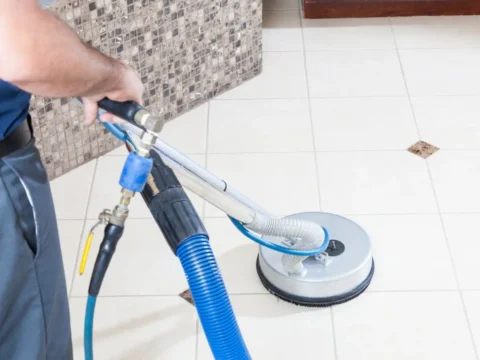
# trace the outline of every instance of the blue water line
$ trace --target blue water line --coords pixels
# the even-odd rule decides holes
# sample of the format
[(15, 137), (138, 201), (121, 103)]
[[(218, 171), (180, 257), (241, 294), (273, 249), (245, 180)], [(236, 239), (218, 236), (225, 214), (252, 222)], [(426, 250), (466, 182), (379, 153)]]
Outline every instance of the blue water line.
[(242, 360), (250, 360), (251, 358), (238, 326), (232, 306), (217, 263), (208, 239), (205, 235), (195, 235), (182, 242), (177, 250), (177, 254), (184, 270), (198, 315), (210, 347), (215, 359), (225, 360), (229, 359)]
[(84, 333), (84, 348), (85, 360), (93, 360), (93, 330), (94, 316), (97, 297), (89, 295), (87, 301), (86, 310), (85, 314)]
[(131, 141), (130, 137), (128, 136), (126, 132), (125, 132), (121, 129), (115, 124), (104, 122), (102, 122), (102, 125), (111, 133), (117, 138), (122, 141), (124, 142), (127, 141)]
[(329, 244), (329, 234), (327, 230), (322, 226), (325, 236), (324, 240), (321, 246), (315, 249), (309, 250), (299, 250), (293, 249), (277, 244), (264, 240), (250, 232), (242, 223), (235, 219), (229, 216), (229, 218), (235, 227), (244, 235), (248, 238), (252, 240), (260, 245), (279, 252), (292, 255), (299, 256), (312, 256), (317, 255), (324, 252), (328, 248)]

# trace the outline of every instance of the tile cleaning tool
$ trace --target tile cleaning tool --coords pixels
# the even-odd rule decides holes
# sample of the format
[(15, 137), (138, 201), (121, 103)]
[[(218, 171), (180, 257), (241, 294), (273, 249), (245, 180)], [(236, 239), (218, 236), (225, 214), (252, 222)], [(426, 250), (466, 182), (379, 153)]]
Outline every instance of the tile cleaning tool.
[(260, 245), (256, 266), (260, 280), (267, 290), (281, 299), (302, 306), (326, 307), (349, 301), (364, 292), (370, 283), (374, 272), (374, 267), (370, 239), (364, 230), (352, 221), (338, 215), (316, 212), (301, 213), (279, 218), (272, 215), (231, 186), (168, 145), (158, 137), (164, 125), (162, 119), (151, 114), (141, 106), (132, 102), (120, 103), (105, 99), (99, 102), (100, 108), (123, 120), (120, 124), (103, 123), (109, 131), (127, 144), (130, 151), (120, 177), (121, 194), (119, 203), (111, 211), (105, 210), (99, 215), (99, 221), (89, 234), (81, 263), (81, 274), (84, 269), (96, 226), (105, 224), (104, 237), (99, 250), (90, 282), (85, 321), (84, 343), (86, 360), (93, 360), (93, 323), (96, 301), (107, 269), (124, 230), (129, 211), (128, 206), (135, 193), (140, 193), (173, 252), (180, 260), (205, 334), (215, 359), (251, 359), (241, 334), (217, 263), (208, 240), (208, 233), (184, 190), (183, 185), (226, 213), (235, 227), (243, 234)]

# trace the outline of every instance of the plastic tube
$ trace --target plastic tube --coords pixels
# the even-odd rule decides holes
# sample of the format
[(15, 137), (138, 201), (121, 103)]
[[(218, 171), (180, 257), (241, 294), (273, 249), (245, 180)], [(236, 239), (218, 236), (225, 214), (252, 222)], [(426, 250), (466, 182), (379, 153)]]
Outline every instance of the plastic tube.
[(84, 348), (85, 360), (93, 360), (93, 330), (94, 316), (97, 297), (90, 295), (87, 300), (87, 304), (86, 308), (84, 328)]
[(130, 138), (129, 137), (124, 131), (114, 124), (109, 123), (105, 122), (102, 122), (102, 125), (112, 134), (117, 138), (122, 141), (124, 142), (128, 140)]
[(195, 235), (182, 242), (177, 251), (177, 255), (181, 261), (198, 314), (207, 339), (215, 359), (225, 360), (229, 359), (242, 360), (250, 360), (251, 358), (240, 331), (219, 269), (206, 235)]

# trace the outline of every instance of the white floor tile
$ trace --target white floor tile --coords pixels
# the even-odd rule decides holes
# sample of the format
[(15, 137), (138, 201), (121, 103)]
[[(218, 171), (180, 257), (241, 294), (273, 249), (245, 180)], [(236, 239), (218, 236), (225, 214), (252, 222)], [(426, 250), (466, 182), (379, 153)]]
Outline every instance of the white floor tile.
[[(457, 290), (455, 275), (451, 261), (447, 243), (439, 215), (378, 215), (376, 216), (352, 216), (352, 220), (364, 228), (371, 238), (376, 268), (376, 272), (368, 291), (394, 291), (417, 290)], [(423, 254), (426, 256), (417, 257), (416, 255)]]
[(338, 359), (347, 360), (366, 360), (379, 359), (402, 360), (431, 360), (455, 358), (465, 360), (472, 360), (476, 359), (459, 292), (419, 292), (407, 293), (397, 292), (395, 293), (367, 293), (353, 301), (333, 309)]
[(396, 51), (392, 50), (358, 50), (356, 51), (332, 51), (306, 52), (306, 59), (308, 74), (308, 80), (311, 97), (344, 97), (367, 96), (400, 96), (405, 95), (406, 91), (400, 65)]
[[(101, 211), (106, 208), (111, 209), (117, 204), (120, 199), (120, 192), (121, 188), (119, 184), (120, 175), (125, 162), (126, 157), (116, 156), (106, 156), (98, 159), (98, 166), (92, 190), (92, 193), (87, 215), (88, 219), (96, 219)], [(131, 200), (129, 218), (144, 218), (148, 219), (152, 217), (151, 213), (140, 195), (136, 193), (136, 196)], [(202, 216), (203, 210), (203, 199), (188, 191), (186, 191), (200, 216)], [(189, 157), (194, 161), (204, 166), (205, 160), (205, 155), (190, 155)]]
[[(179, 259), (174, 255), (154, 220), (128, 219), (123, 237), (118, 244), (116, 252), (111, 262), (102, 286), (101, 295), (108, 296), (141, 295), (177, 295), (187, 288), (187, 283)], [(86, 296), (99, 245), (102, 241), (103, 227), (96, 232), (85, 272), (82, 276), (75, 274), (72, 296)], [(87, 221), (86, 228), (84, 232), (86, 234), (95, 221)], [(82, 250), (79, 254), (80, 258), (86, 238), (82, 240)]]
[(406, 151), (390, 151), (388, 152), (361, 152), (317, 153), (322, 210), (330, 212), (348, 214), (389, 214), (412, 213), (436, 213), (437, 209), (428, 171), (424, 160)]
[(65, 219), (69, 220), (74, 219), (84, 219), (87, 206), (89, 199), (90, 191), (97, 161), (96, 159), (71, 171), (58, 178), (54, 179), (51, 183), (51, 187), (55, 206), (56, 214), (58, 219)]
[(480, 102), (480, 96), (444, 96), (440, 97), (413, 97), (412, 101), (417, 122), (422, 140), (426, 141), (442, 149), (469, 149), (480, 148), (480, 114), (480, 109), (478, 105)]
[(296, 0), (265, 0), (263, 3), (263, 9), (266, 10), (288, 10), (299, 9), (300, 5), (300, 2)]
[(480, 188), (478, 185), (480, 182), (480, 151), (447, 151), (441, 150), (427, 160), (432, 177), (441, 213), (480, 212)]
[(303, 51), (303, 42), (302, 35), (300, 14), (298, 10), (284, 10), (280, 11), (263, 11), (263, 26), (262, 39), (263, 51)]
[(259, 280), (256, 270), (256, 262), (259, 250), (259, 246), (241, 234), (231, 223), (227, 218), (209, 218), (205, 220), (205, 225), (210, 236), (210, 242), (217, 260), (229, 293), (232, 294), (243, 294), (268, 293)]
[(477, 348), (477, 352), (480, 352), (480, 305), (479, 307), (480, 301), (480, 292), (476, 291), (477, 292), (464, 292), (463, 295), (464, 300), (467, 311), (468, 316), (473, 334), (475, 344)]
[(232, 153), (313, 151), (313, 144), (311, 132), (311, 124), (308, 100), (296, 99), (292, 100), (236, 100), (214, 101), (211, 104), (209, 124), (209, 137), (208, 152), (213, 153)]
[(67, 287), (67, 291), (70, 291), (70, 287), (73, 279), (74, 272), (77, 271), (76, 266), (77, 255), (82, 236), (84, 221), (82, 220), (58, 220), (58, 225), (60, 240)]
[(432, 48), (436, 49), (447, 48), (462, 48), (479, 47), (480, 29), (480, 18), (476, 16), (443, 16), (439, 17), (433, 16), (427, 17), (402, 17), (390, 19), (395, 36), (398, 48), (403, 49), (423, 49)]
[(448, 241), (454, 264), (457, 273), (459, 284), (461, 289), (470, 290), (480, 290), (480, 279), (478, 275), (480, 272), (480, 263), (478, 259), (478, 254), (480, 251), (480, 243), (478, 240), (478, 224), (480, 221), (480, 214), (446, 214), (442, 216)]
[[(285, 360), (305, 358), (328, 360), (335, 360), (330, 311), (329, 309), (319, 309), (300, 307), (279, 301), (271, 295), (255, 295), (251, 296), (243, 295), (232, 296), (232, 303), (244, 338), (253, 359), (272, 359)], [(197, 360), (213, 359), (202, 329), (199, 334), (198, 353)]]
[(419, 140), (415, 122), (408, 98), (386, 98), (312, 99), (311, 104), (315, 138), (315, 146), (317, 151), (372, 150), (401, 150), (406, 149)]
[[(196, 323), (195, 308), (179, 297), (125, 297), (123, 298), (98, 298), (95, 315), (94, 332), (94, 354), (97, 359), (108, 360), (146, 359), (151, 360), (195, 360), (196, 334)], [(83, 321), (86, 301), (82, 298), (71, 299), (72, 324), (75, 359), (83, 359)]]
[(384, 18), (372, 18), (368, 19), (302, 19), (306, 51), (317, 50), (335, 50), (368, 49), (395, 49), (395, 43), (388, 19)]
[(478, 49), (433, 50), (400, 50), (400, 55), (407, 84), (410, 95), (415, 96), (446, 95), (476, 95), (480, 94), (480, 68), (478, 65), (480, 62), (480, 48)]
[[(269, 212), (279, 215), (286, 215), (297, 212), (319, 211), (314, 157), (314, 153), (296, 153), (294, 154), (255, 154), (209, 155), (208, 162), (208, 169), (264, 208)], [(222, 217), (224, 213), (207, 203), (205, 217)]]
[(306, 83), (304, 57), (303, 52), (268, 52), (263, 54), (263, 59), (262, 72), (259, 76), (220, 96), (219, 99), (260, 99), (299, 98), (307, 98), (307, 88)]
[(206, 136), (208, 112), (208, 104), (204, 104), (173, 120), (166, 123), (160, 134), (160, 138), (171, 146), (175, 148), (179, 151), (186, 154), (204, 154), (206, 147)]

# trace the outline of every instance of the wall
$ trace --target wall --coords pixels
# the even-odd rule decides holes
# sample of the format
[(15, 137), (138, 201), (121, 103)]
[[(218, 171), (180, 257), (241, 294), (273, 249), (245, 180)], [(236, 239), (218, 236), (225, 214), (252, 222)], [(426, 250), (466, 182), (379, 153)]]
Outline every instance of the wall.
[[(68, 23), (86, 42), (105, 53), (128, 62), (138, 71), (146, 88), (144, 99), (145, 105), (148, 109), (157, 113), (168, 121), (259, 74), (261, 70), (261, 33), (262, 5), (259, 0), (87, 0), (72, 1), (58, 0), (48, 7)], [(32, 102), (31, 110), (38, 146), (51, 179), (63, 174), (76, 167), (121, 145), (98, 124), (88, 128), (83, 126), (81, 108), (67, 99), (50, 99), (35, 97)]]

